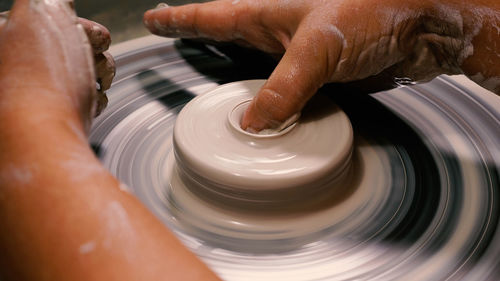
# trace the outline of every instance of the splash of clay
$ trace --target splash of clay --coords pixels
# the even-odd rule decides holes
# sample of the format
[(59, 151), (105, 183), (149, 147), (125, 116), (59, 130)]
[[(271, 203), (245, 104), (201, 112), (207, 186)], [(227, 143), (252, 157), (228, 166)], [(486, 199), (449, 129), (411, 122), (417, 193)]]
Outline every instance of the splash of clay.
[(83, 244), (79, 247), (79, 250), (80, 254), (87, 254), (93, 251), (96, 247), (96, 242), (94, 241), (90, 241)]

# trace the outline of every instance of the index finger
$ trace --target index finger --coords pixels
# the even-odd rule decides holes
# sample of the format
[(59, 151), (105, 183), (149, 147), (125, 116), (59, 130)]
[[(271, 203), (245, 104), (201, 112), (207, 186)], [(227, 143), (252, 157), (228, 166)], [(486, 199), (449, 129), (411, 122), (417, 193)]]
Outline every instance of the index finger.
[(191, 4), (175, 7), (171, 7), (164, 4), (159, 8), (147, 11), (144, 15), (144, 25), (154, 34), (169, 37), (198, 38), (210, 38), (219, 41), (230, 41), (238, 38), (237, 30), (239, 25), (246, 25), (251, 24), (249, 15), (253, 13), (253, 8), (249, 1), (222, 0), (205, 3)]

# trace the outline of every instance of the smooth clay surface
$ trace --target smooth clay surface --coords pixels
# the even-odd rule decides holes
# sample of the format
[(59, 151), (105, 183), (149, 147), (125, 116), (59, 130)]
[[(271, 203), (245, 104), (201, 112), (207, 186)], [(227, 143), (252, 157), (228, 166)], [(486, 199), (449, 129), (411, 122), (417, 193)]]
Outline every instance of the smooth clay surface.
[(206, 193), (209, 197), (231, 199), (253, 203), (262, 202), (287, 201), (297, 197), (301, 198), (329, 187), (343, 175), (349, 166), (352, 152), (353, 134), (351, 124), (345, 113), (341, 110), (327, 97), (317, 96), (304, 110), (300, 119), (283, 130), (261, 135), (255, 135), (242, 131), (237, 122), (244, 110), (240, 106), (252, 98), (266, 80), (249, 80), (222, 85), (211, 91), (194, 99), (186, 105), (179, 115), (175, 125), (173, 138), (176, 163), (182, 177), (188, 187), (196, 187), (198, 193)]

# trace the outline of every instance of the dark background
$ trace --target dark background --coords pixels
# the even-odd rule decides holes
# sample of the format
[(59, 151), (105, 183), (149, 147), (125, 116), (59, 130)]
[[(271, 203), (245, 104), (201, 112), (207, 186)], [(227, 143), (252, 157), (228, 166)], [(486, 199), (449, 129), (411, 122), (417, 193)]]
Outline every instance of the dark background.
[[(149, 34), (147, 30), (143, 27), (142, 20), (143, 13), (147, 10), (155, 7), (162, 0), (75, 0), (75, 5), (78, 15), (98, 22), (106, 26), (111, 31), (113, 43), (124, 41), (133, 38)], [(166, 3), (173, 6), (196, 2), (207, 2), (210, 0), (167, 0)], [(0, 11), (9, 10), (13, 2), (12, 0), (0, 0)]]

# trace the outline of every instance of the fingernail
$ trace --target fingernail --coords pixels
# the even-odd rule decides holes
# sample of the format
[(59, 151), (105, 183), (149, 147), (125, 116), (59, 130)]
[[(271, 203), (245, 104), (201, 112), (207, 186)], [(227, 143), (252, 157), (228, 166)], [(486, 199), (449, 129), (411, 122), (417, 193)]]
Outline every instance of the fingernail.
[(159, 3), (155, 8), (155, 10), (158, 9), (168, 8), (169, 6), (168, 4), (164, 3)]

